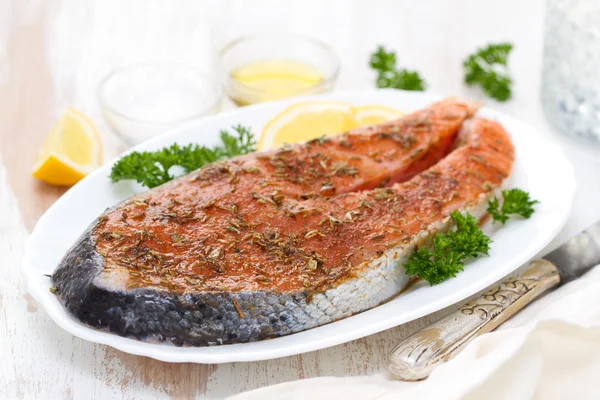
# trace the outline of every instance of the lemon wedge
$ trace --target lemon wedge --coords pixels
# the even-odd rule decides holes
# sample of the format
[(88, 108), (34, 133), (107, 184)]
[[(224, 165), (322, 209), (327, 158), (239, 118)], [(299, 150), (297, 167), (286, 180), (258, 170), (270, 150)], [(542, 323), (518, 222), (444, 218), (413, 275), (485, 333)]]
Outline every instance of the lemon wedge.
[(258, 143), (258, 150), (265, 150), (279, 147), (285, 144), (302, 142), (321, 137), (339, 134), (354, 128), (379, 123), (398, 118), (404, 114), (389, 107), (370, 105), (357, 107), (345, 102), (323, 101), (315, 101), (296, 104), (286, 109), (270, 121), (263, 130)]
[(355, 119), (357, 126), (364, 126), (378, 124), (395, 119), (399, 118), (405, 114), (390, 107), (375, 105), (364, 106), (356, 107), (355, 112)]
[(102, 159), (102, 147), (100, 138), (93, 124), (81, 113), (69, 107), (45, 140), (38, 154), (32, 170), (33, 176), (50, 184), (62, 186), (69, 186), (74, 184), (101, 165)]
[(288, 108), (271, 120), (264, 128), (257, 147), (262, 150), (279, 147), (287, 143), (292, 143), (306, 141), (326, 135), (331, 135), (351, 129), (355, 126), (354, 117), (354, 108), (350, 103), (326, 101), (299, 103)]

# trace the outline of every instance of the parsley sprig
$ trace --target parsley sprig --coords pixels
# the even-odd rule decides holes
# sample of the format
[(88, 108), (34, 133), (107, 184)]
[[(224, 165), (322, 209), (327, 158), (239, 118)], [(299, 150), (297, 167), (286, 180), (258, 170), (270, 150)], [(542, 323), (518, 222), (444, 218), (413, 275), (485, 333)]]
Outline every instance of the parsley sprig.
[(504, 224), (507, 222), (511, 215), (518, 215), (524, 218), (530, 218), (534, 211), (533, 206), (540, 201), (530, 199), (530, 194), (520, 189), (511, 189), (509, 190), (503, 190), (502, 192), (503, 202), (501, 207), (499, 204), (499, 199), (496, 197), (488, 201), (488, 207), (487, 212), (492, 216), (493, 220)]
[(477, 219), (468, 213), (464, 214), (454, 210), (451, 215), (457, 228), (446, 233), (438, 233), (433, 237), (431, 248), (421, 247), (414, 252), (405, 265), (406, 273), (410, 275), (416, 275), (433, 285), (440, 283), (452, 277), (463, 270), (465, 261), (470, 258), (475, 258), (482, 254), (487, 255), (489, 251), (491, 241), (489, 237), (485, 235), (478, 225)]
[[(468, 213), (464, 214), (454, 210), (451, 215), (456, 227), (446, 233), (438, 233), (433, 237), (431, 246), (418, 248), (410, 257), (405, 266), (406, 271), (408, 275), (415, 275), (434, 285), (456, 276), (456, 274), (462, 271), (466, 260), (488, 254), (491, 241), (489, 237), (484, 234), (478, 224), (478, 220)], [(517, 188), (502, 191), (503, 202), (501, 207), (498, 197), (489, 200), (487, 212), (491, 215), (494, 221), (498, 221), (503, 224), (512, 216), (518, 215), (524, 218), (529, 218), (534, 212), (533, 205), (540, 202), (530, 199), (529, 193)]]
[(176, 143), (170, 146), (154, 152), (133, 152), (123, 157), (113, 165), (110, 176), (113, 183), (123, 180), (134, 180), (146, 187), (153, 188), (171, 180), (178, 176), (174, 167), (178, 167), (185, 173), (192, 171), (212, 162), (245, 154), (255, 151), (255, 139), (249, 128), (239, 125), (232, 128), (237, 134), (231, 134), (224, 129), (220, 133), (222, 144), (212, 147), (193, 145), (180, 146)]
[(426, 85), (424, 81), (420, 76), (418, 72), (405, 69), (400, 69), (396, 67), (396, 56), (395, 52), (387, 52), (383, 46), (379, 46), (376, 52), (371, 55), (370, 66), (377, 71), (377, 75), (376, 84), (378, 88), (392, 88), (415, 91), (423, 91)]
[(501, 102), (506, 101), (510, 98), (512, 94), (511, 90), (512, 78), (509, 76), (507, 63), (509, 54), (512, 49), (512, 45), (508, 43), (500, 43), (498, 44), (489, 44), (487, 47), (478, 49), (475, 53), (469, 56), (463, 63), (465, 71), (465, 82), (469, 85), (480, 85), (485, 93), (489, 96)]

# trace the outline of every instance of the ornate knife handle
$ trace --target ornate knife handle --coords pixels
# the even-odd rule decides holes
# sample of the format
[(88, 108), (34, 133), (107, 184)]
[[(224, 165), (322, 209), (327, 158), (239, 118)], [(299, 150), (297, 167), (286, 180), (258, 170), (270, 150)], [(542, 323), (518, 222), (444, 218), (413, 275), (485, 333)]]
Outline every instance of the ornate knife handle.
[(560, 280), (557, 269), (551, 262), (541, 259), (530, 262), (524, 271), (513, 277), (506, 280), (474, 300), (464, 305), (460, 309), (417, 332), (404, 340), (391, 352), (389, 368), (390, 372), (401, 380), (410, 381), (426, 379), (436, 366), (449, 360), (461, 351), (464, 346), (478, 336), (493, 330), (537, 297), (558, 284)]

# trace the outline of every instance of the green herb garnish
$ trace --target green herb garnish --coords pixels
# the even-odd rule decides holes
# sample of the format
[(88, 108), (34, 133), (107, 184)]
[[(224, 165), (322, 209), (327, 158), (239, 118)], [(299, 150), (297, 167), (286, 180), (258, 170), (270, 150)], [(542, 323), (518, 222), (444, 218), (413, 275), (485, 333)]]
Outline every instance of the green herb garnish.
[(398, 69), (396, 66), (396, 54), (393, 52), (387, 52), (383, 46), (379, 46), (376, 52), (371, 55), (370, 66), (378, 72), (376, 86), (379, 88), (392, 88), (415, 91), (423, 91), (425, 88), (425, 83), (418, 72), (405, 69)]
[(504, 224), (509, 219), (511, 215), (519, 215), (524, 218), (530, 218), (534, 211), (532, 206), (540, 202), (539, 201), (530, 199), (529, 193), (519, 189), (502, 190), (503, 203), (500, 208), (498, 198), (496, 197), (488, 201), (488, 207), (487, 211), (492, 217), (494, 221), (498, 221)]
[(490, 44), (485, 48), (479, 49), (465, 60), (463, 64), (465, 71), (465, 82), (469, 85), (480, 85), (485, 93), (489, 96), (501, 102), (508, 100), (512, 94), (511, 89), (512, 79), (509, 75), (507, 65), (508, 56), (513, 46), (508, 43), (501, 43), (499, 44)]
[(405, 266), (406, 271), (408, 275), (416, 275), (434, 285), (453, 277), (464, 269), (464, 260), (477, 257), (482, 254), (487, 255), (490, 247), (490, 238), (479, 228), (477, 219), (468, 213), (464, 215), (457, 211), (451, 213), (457, 228), (446, 233), (438, 233), (433, 237), (431, 249), (426, 247), (419, 248), (412, 254)]
[(220, 133), (222, 144), (212, 147), (193, 145), (182, 146), (175, 144), (153, 152), (133, 152), (123, 157), (113, 165), (110, 176), (113, 183), (123, 180), (134, 180), (146, 187), (152, 188), (174, 179), (177, 175), (171, 167), (180, 167), (184, 173), (192, 171), (212, 162), (245, 154), (255, 151), (255, 141), (250, 129), (239, 125), (232, 128), (238, 135), (233, 135), (224, 129)]

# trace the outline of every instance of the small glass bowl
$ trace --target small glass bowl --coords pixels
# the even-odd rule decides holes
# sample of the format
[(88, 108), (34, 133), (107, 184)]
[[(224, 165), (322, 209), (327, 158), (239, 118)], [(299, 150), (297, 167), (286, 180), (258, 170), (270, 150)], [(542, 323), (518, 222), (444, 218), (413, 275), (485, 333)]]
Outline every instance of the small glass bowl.
[(116, 134), (130, 145), (134, 145), (161, 134), (181, 124), (217, 112), (222, 98), (222, 89), (217, 78), (188, 65), (164, 63), (140, 63), (119, 68), (108, 74), (99, 85), (98, 98), (104, 117)]
[[(224, 91), (232, 101), (240, 106), (295, 96), (307, 95), (328, 92), (332, 90), (340, 71), (340, 64), (337, 56), (326, 44), (303, 35), (290, 33), (274, 33), (270, 34), (257, 34), (245, 36), (232, 41), (222, 49), (219, 55), (220, 66), (223, 73)], [(281, 95), (274, 94), (239, 82), (231, 74), (238, 68), (253, 62), (289, 61), (312, 67), (320, 73), (322, 79), (315, 85), (295, 91), (291, 94)]]

